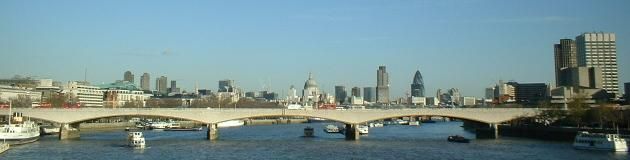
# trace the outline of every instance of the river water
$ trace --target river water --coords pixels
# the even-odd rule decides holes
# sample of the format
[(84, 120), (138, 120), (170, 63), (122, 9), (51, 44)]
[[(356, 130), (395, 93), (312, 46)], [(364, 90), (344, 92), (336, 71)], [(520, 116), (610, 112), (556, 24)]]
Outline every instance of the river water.
[[(457, 134), (470, 138), (474, 138), (475, 134), (462, 130), (460, 122), (440, 122), (419, 126), (387, 126), (380, 128), (371, 128), (368, 136), (362, 136), (359, 141), (347, 141), (342, 134), (328, 134), (322, 131), (328, 123), (321, 123), (257, 126), (246, 126), (230, 128), (219, 128), (220, 140), (212, 141), (205, 140), (206, 136), (206, 131), (187, 132), (144, 131), (148, 148), (144, 149), (135, 149), (124, 147), (127, 133), (121, 130), (107, 131), (82, 132), (80, 140), (67, 140), (59, 141), (56, 136), (44, 136), (37, 142), (24, 145), (14, 146), (8, 151), (0, 155), (0, 159), (18, 160), (23, 159), (171, 159), (485, 159), (589, 159), (630, 159), (630, 154), (598, 151), (573, 150), (571, 142), (553, 142), (520, 138), (500, 137), (499, 139), (485, 140), (474, 139), (470, 144), (450, 143), (446, 141), (446, 136)], [(307, 126), (315, 127), (316, 138), (303, 138), (303, 129)]]

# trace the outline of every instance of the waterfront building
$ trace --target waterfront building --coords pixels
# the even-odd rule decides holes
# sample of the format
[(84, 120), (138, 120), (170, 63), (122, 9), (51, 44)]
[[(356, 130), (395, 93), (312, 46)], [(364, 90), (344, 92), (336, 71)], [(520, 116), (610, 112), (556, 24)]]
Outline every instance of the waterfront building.
[(461, 105), (461, 101), (460, 100), (461, 95), (459, 89), (455, 88), (452, 88), (448, 90), (448, 95), (450, 96), (449, 100), (450, 99), (453, 105)]
[(376, 102), (376, 97), (375, 93), (376, 91), (374, 87), (364, 87), (363, 90), (363, 96), (365, 101), (368, 102)]
[(576, 42), (578, 65), (581, 67), (597, 67), (601, 68), (602, 74), (602, 83), (603, 89), (619, 98), (619, 86), (616, 43), (616, 35), (613, 33), (591, 32), (589, 33), (584, 33), (576, 37)]
[(474, 97), (461, 97), (460, 100), (460, 106), (472, 106), (476, 105), (476, 98)]
[(226, 80), (221, 80), (219, 81), (218, 92), (234, 92), (235, 86), (235, 82), (234, 80), (224, 79)]
[(168, 94), (167, 85), (167, 77), (163, 76), (162, 76), (156, 79), (156, 89), (158, 93), (159, 94), (164, 95)]
[(245, 95), (245, 97), (250, 98), (256, 98), (257, 97), (256, 92), (246, 92)]
[(364, 101), (362, 97), (352, 96), (350, 98), (350, 104), (354, 106), (359, 105), (363, 105), (364, 103)]
[(566, 84), (566, 77), (562, 72), (563, 69), (568, 68), (574, 67), (578, 67), (577, 59), (577, 55), (576, 44), (574, 40), (570, 39), (561, 39), (559, 44), (555, 44), (554, 47), (555, 74), (556, 78), (556, 85), (559, 86), (565, 86)]
[(134, 76), (131, 71), (126, 71), (124, 74), (123, 81), (127, 81), (133, 83), (134, 83)]
[(343, 103), (346, 102), (347, 97), (347, 93), (345, 87), (346, 86), (335, 86), (335, 98), (337, 102), (337, 103), (341, 104), (345, 104)]
[(134, 107), (145, 107), (146, 101), (152, 96), (149, 94), (144, 94), (144, 92), (133, 83), (126, 81), (119, 81), (107, 84), (97, 85), (103, 93), (103, 100), (104, 106), (114, 108), (122, 107), (126, 104), (131, 102), (132, 103), (137, 103), (140, 105)]
[(487, 100), (491, 100), (495, 99), (495, 87), (489, 87), (485, 89), (485, 99)]
[(411, 86), (411, 96), (414, 97), (424, 97), (425, 95), (425, 88), (422, 75), (421, 74), (419, 70), (417, 70), (414, 76)]
[[(28, 100), (32, 103), (29, 104), (25, 104), (28, 106), (22, 106), (25, 107), (34, 107), (39, 106), (40, 103), (42, 99), (42, 92), (29, 88), (13, 86), (4, 85), (0, 85), (0, 103), (4, 103), (9, 101), (23, 99)], [(0, 105), (4, 105), (5, 104), (0, 104)]]
[(140, 86), (141, 86), (141, 90), (144, 91), (150, 91), (150, 75), (148, 73), (144, 73), (141, 77)]
[(302, 92), (302, 100), (304, 105), (303, 106), (308, 109), (310, 106), (310, 110), (319, 100), (320, 102), (320, 91), (318, 87), (317, 83), (314, 78), (312, 74), (313, 73), (309, 73), (309, 77), (307, 81), (305, 83), (304, 88)]
[(377, 78), (376, 95), (376, 99), (377, 103), (385, 104), (389, 103), (389, 97), (390, 99), (389, 90), (389, 85), (390, 87), (389, 80), (389, 76), (386, 70), (386, 66), (379, 66), (379, 68), (377, 71)]
[(515, 88), (514, 86), (509, 83), (511, 82), (505, 83), (504, 81), (500, 80), (498, 84), (494, 87), (494, 95), (493, 102), (496, 103), (500, 104), (503, 103), (512, 103), (516, 101), (516, 95)]
[(427, 98), (425, 97), (415, 97), (411, 96), (413, 97), (409, 97), (409, 104), (410, 104), (423, 107), (427, 105)]
[(602, 73), (601, 68), (597, 67), (572, 67), (568, 68), (565, 68), (561, 70), (562, 75), (564, 76), (563, 81), (564, 84), (559, 85), (561, 86), (570, 86), (575, 87), (592, 88), (594, 89), (599, 88), (603, 88)]
[(71, 81), (63, 88), (62, 93), (67, 94), (74, 98), (76, 98), (77, 102), (76, 103), (80, 104), (81, 107), (103, 107), (103, 99), (104, 95), (102, 91), (101, 91), (99, 87), (90, 85), (86, 82)]
[(549, 88), (547, 84), (543, 83), (526, 83), (508, 82), (508, 85), (514, 86), (515, 96), (515, 102), (519, 104), (528, 105), (537, 105), (541, 103), (542, 102), (548, 101), (549, 97)]
[(425, 100), (426, 105), (429, 106), (438, 106), (440, 102), (440, 100), (436, 97), (426, 97)]
[(551, 104), (558, 104), (563, 105), (565, 109), (568, 109), (568, 104), (576, 98), (580, 98), (584, 99), (583, 103), (590, 104), (594, 104), (607, 102), (610, 97), (606, 90), (602, 89), (597, 89), (585, 88), (575, 87), (561, 86), (551, 90)]

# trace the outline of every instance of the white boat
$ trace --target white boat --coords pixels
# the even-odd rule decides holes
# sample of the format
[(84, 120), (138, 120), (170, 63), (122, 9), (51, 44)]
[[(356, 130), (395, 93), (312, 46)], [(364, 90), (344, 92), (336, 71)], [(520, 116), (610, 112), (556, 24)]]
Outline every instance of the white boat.
[(420, 122), (418, 121), (412, 121), (408, 122), (408, 125), (411, 126), (419, 126), (420, 124)]
[(368, 126), (364, 125), (359, 125), (357, 128), (360, 134), (368, 134), (369, 128)]
[[(16, 112), (12, 114), (10, 120), (9, 118), (8, 124), (5, 124), (0, 127), (0, 140), (5, 141), (10, 144), (21, 144), (30, 143), (38, 140), (40, 136), (40, 127), (35, 122), (28, 120), (24, 121), (21, 113)], [(11, 112), (11, 109), (8, 110)]]
[(169, 123), (165, 122), (153, 122), (149, 124), (149, 128), (156, 130), (155, 129), (161, 130), (159, 129), (165, 129), (168, 125), (169, 127)]
[(304, 108), (305, 107), (299, 104), (289, 104), (288, 106), (287, 104), (287, 109), (290, 110), (303, 110)]
[(146, 144), (145, 143), (145, 139), (143, 136), (142, 132), (128, 132), (128, 146), (136, 148), (145, 148)]
[(340, 131), (339, 127), (335, 125), (334, 125), (330, 124), (332, 125), (327, 125), (324, 130), (325, 132), (330, 133), (339, 133)]
[(400, 125), (408, 125), (409, 123), (409, 121), (400, 119), (397, 119), (396, 122)]
[(620, 138), (619, 134), (611, 134), (597, 133), (581, 132), (576, 135), (575, 140), (573, 144), (574, 148), (578, 149), (595, 150), (601, 150), (621, 152), (627, 152), (628, 150), (627, 142), (624, 139)]
[(181, 127), (180, 123), (176, 123), (172, 122), (174, 123), (169, 123), (166, 128), (173, 129), (181, 128)]
[(244, 121), (240, 120), (231, 120), (229, 121), (221, 122), (217, 124), (217, 127), (223, 128), (226, 127), (231, 127), (242, 126), (246, 123)]
[(41, 127), (42, 130), (41, 130), (43, 134), (48, 135), (58, 134), (60, 131), (60, 127), (50, 126), (46, 126), (48, 127)]
[(385, 125), (383, 123), (377, 122), (371, 122), (373, 123), (369, 123), (369, 127), (371, 128), (378, 127), (382, 127)]

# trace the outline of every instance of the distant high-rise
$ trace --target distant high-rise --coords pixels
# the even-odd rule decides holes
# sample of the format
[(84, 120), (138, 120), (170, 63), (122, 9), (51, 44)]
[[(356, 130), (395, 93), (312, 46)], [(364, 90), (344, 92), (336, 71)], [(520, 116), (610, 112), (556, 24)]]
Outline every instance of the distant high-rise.
[(419, 70), (415, 73), (411, 87), (411, 96), (414, 97), (425, 97), (425, 89), (423, 79), (421, 74)]
[(377, 71), (377, 82), (376, 93), (377, 103), (389, 103), (389, 77), (385, 66), (379, 66), (379, 68)]
[(168, 77), (162, 76), (156, 79), (156, 90), (157, 90), (159, 94), (166, 94), (168, 93), (167, 86), (167, 78)]
[(345, 86), (335, 86), (335, 98), (338, 103), (343, 104), (347, 98), (347, 92), (345, 88)]
[(375, 102), (376, 100), (375, 92), (376, 92), (374, 87), (364, 87), (363, 90), (363, 96), (365, 101), (370, 102)]
[(624, 82), (624, 87), (626, 104), (630, 104), (630, 82), (626, 82), (625, 84)]
[(559, 44), (555, 44), (554, 47), (555, 72), (556, 78), (556, 85), (559, 86), (563, 86), (567, 85), (566, 80), (567, 82), (567, 77), (563, 74), (562, 70), (566, 68), (577, 67), (578, 67), (577, 59), (577, 55), (576, 44), (574, 40), (570, 39), (561, 39)]
[(141, 77), (140, 85), (142, 90), (145, 91), (150, 91), (150, 75), (148, 73), (144, 73)]
[(134, 83), (134, 76), (130, 71), (126, 71), (124, 74), (124, 78), (123, 81), (127, 81), (133, 83)]
[(234, 90), (235, 85), (235, 81), (233, 80), (225, 79), (227, 80), (221, 80), (219, 81), (218, 92), (233, 92)]
[(361, 97), (361, 88), (357, 87), (353, 87), (351, 92), (351, 96), (356, 97)]
[(179, 93), (179, 89), (177, 87), (176, 82), (175, 80), (171, 80), (170, 94), (171, 93)]
[(619, 82), (617, 61), (616, 38), (614, 33), (591, 32), (582, 34), (576, 37), (577, 58), (579, 67), (596, 67), (601, 68), (603, 89), (610, 93), (614, 94), (619, 98)]

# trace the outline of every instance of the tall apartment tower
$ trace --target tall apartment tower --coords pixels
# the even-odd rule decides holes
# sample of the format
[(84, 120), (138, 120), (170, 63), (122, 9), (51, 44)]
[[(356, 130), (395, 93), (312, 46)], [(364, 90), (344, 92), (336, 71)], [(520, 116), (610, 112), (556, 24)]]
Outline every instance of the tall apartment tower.
[(150, 91), (150, 75), (148, 73), (144, 73), (141, 77), (140, 85), (142, 90), (145, 91)]
[(379, 66), (379, 68), (377, 71), (377, 82), (376, 93), (377, 103), (389, 103), (389, 77), (385, 66)]
[(556, 80), (556, 86), (567, 86), (568, 84), (567, 75), (563, 75), (563, 69), (569, 68), (578, 67), (577, 59), (577, 55), (576, 44), (574, 40), (570, 39), (561, 39), (559, 44), (555, 44), (554, 47), (555, 72)]
[(127, 81), (133, 83), (134, 83), (134, 76), (130, 71), (126, 71), (124, 74), (124, 76), (123, 81)]
[(425, 89), (423, 79), (421, 74), (419, 70), (415, 73), (411, 86), (411, 96), (414, 97), (425, 97)]
[(157, 90), (159, 94), (166, 94), (168, 93), (167, 86), (167, 78), (168, 77), (162, 76), (156, 79), (156, 90)]
[(584, 33), (576, 37), (577, 58), (579, 67), (596, 67), (601, 68), (602, 74), (602, 83), (603, 89), (609, 93), (613, 93), (618, 97), (620, 96), (619, 87), (617, 58), (616, 41), (616, 37), (614, 33), (591, 32), (589, 33)]

